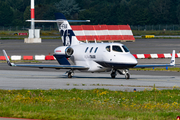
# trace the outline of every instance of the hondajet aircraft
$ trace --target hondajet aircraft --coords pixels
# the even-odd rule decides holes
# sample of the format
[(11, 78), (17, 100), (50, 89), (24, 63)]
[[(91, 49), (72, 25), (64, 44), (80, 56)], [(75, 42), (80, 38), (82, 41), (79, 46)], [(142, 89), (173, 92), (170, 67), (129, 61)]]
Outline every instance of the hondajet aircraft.
[[(28, 64), (17, 64), (11, 63), (4, 49), (3, 51), (4, 55), (6, 58), (8, 65), (16, 67), (30, 67), (45, 68), (64, 69), (68, 69), (67, 74), (70, 79), (73, 75), (75, 70), (78, 70), (84, 72), (109, 72), (111, 71), (110, 77), (115, 78), (117, 74), (118, 73), (125, 76), (126, 79), (130, 79), (129, 68), (136, 68), (157, 67), (164, 67), (175, 66), (175, 50), (173, 50), (170, 64), (163, 64), (137, 65), (138, 63), (136, 59), (130, 52), (126, 46), (120, 43), (88, 43), (80, 42), (76, 37), (74, 33), (69, 24), (69, 22), (88, 22), (88, 20), (67, 20), (63, 14), (57, 12), (56, 16), (57, 20), (34, 20), (34, 22), (56, 22), (58, 26), (59, 30), (62, 40), (64, 46), (57, 47), (54, 51), (54, 56), (60, 65), (40, 65), (34, 64), (36, 65)], [(70, 64), (69, 60), (71, 60), (74, 64)], [(27, 20), (30, 21), (32, 20)]]

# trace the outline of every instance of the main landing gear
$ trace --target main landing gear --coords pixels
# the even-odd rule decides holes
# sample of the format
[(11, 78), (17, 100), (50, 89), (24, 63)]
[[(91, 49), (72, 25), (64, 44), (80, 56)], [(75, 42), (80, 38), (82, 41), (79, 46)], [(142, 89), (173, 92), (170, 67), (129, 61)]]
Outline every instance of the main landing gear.
[(116, 70), (114, 68), (111, 73), (111, 78), (115, 78), (117, 74), (116, 75)]
[(128, 79), (130, 78), (129, 70), (128, 69), (124, 69), (121, 73), (121, 71), (116, 69), (112, 69), (111, 76), (111, 78), (115, 78), (117, 74), (115, 73), (117, 72), (121, 75), (125, 75), (125, 78)]
[(68, 78), (72, 78), (72, 77), (74, 74), (73, 70), (70, 70), (68, 71), (64, 74), (68, 74)]

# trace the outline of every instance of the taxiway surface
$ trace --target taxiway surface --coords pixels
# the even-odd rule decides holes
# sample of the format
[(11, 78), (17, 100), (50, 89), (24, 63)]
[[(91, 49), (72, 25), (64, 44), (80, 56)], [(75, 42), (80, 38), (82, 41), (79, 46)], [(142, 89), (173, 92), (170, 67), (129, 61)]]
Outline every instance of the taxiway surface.
[[(23, 71), (15, 70), (17, 71), (7, 70), (0, 70), (0, 89), (71, 89), (75, 88), (80, 89), (90, 89), (101, 88), (113, 90), (122, 90), (133, 91), (134, 87), (137, 90), (151, 89), (154, 85), (159, 89), (171, 89), (175, 86), (180, 86), (180, 75), (167, 75), (163, 73), (160, 74), (162, 75), (139, 75), (133, 74), (137, 72), (132, 72), (131, 77), (131, 79), (127, 80), (122, 76), (117, 75), (116, 79), (111, 79), (110, 77), (110, 73), (86, 73), (76, 72), (73, 78), (67, 78), (67, 75), (64, 75), (64, 72), (44, 71)], [(140, 74), (144, 73), (146, 72), (140, 72), (142, 73)]]

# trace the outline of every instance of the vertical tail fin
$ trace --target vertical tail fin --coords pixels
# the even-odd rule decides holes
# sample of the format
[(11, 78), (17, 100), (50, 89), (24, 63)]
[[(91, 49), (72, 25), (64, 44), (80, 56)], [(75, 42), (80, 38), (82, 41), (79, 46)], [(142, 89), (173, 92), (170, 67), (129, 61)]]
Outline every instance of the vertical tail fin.
[[(79, 44), (80, 42), (76, 37), (70, 25), (69, 26), (69, 22), (90, 22), (90, 20), (67, 20), (63, 14), (61, 13), (56, 13), (55, 15), (57, 20), (33, 20), (34, 23), (35, 22), (56, 22), (58, 26), (58, 27), (62, 40), (64, 46), (69, 46)], [(31, 22), (32, 20), (26, 20), (27, 22)]]
[(60, 23), (62, 22), (57, 22), (58, 27), (61, 37), (62, 41), (64, 46), (69, 46), (79, 44), (80, 42), (76, 37), (70, 25), (69, 24), (68, 20), (66, 19), (64, 15), (60, 13), (56, 13), (55, 15), (57, 20), (60, 20), (64, 22)]

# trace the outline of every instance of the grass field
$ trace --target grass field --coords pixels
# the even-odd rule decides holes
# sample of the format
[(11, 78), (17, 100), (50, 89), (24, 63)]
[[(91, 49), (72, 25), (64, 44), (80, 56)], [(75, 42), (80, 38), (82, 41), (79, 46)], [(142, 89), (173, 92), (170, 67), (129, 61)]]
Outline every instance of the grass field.
[(165, 68), (153, 68), (155, 69), (151, 68), (131, 68), (130, 70), (144, 71), (171, 71), (180, 72), (180, 68), (176, 67), (172, 67), (171, 69), (171, 67), (167, 69)]
[(169, 120), (175, 120), (178, 115), (180, 115), (180, 87), (174, 86), (173, 90), (157, 90), (154, 85), (153, 89), (149, 90), (139, 91), (134, 92), (118, 91), (111, 91), (103, 89), (85, 90), (79, 90), (75, 89), (69, 90), (16, 90), (0, 90), (0, 117), (9, 117), (30, 118), (50, 120), (77, 120), (81, 119), (90, 120), (107, 120), (111, 119), (118, 120)]

